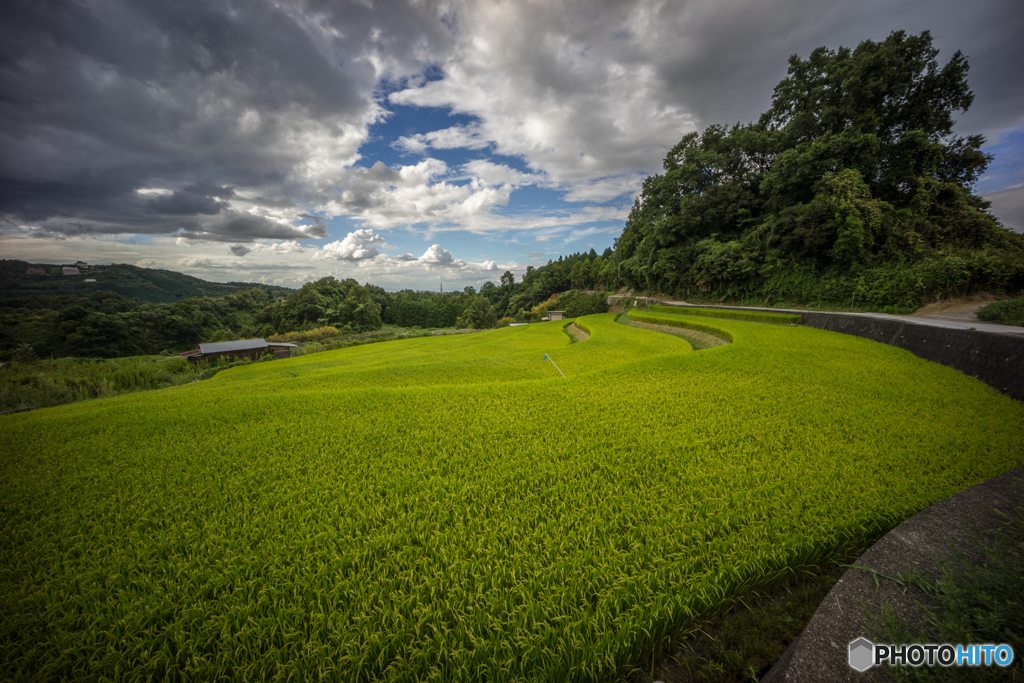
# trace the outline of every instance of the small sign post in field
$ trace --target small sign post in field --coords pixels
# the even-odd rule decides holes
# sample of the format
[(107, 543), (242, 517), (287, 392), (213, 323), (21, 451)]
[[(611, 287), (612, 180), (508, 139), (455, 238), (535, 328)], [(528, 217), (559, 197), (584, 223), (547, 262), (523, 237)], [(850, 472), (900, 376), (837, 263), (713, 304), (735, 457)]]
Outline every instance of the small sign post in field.
[(565, 378), (565, 376), (562, 372), (550, 357), (546, 354), (543, 360), (549, 360), (559, 373)]

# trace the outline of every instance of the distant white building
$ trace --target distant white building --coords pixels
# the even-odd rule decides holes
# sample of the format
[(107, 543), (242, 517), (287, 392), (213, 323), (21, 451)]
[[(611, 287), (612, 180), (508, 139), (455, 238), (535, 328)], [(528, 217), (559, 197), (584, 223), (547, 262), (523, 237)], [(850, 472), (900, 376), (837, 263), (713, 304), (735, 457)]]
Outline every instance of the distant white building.
[(564, 317), (564, 311), (549, 311), (548, 314), (549, 320), (562, 320)]
[(80, 275), (80, 270), (76, 267), (63, 266), (62, 271), (64, 276), (73, 276)]
[(86, 283), (94, 283), (97, 281), (94, 279), (90, 279), (88, 278), (83, 281)]

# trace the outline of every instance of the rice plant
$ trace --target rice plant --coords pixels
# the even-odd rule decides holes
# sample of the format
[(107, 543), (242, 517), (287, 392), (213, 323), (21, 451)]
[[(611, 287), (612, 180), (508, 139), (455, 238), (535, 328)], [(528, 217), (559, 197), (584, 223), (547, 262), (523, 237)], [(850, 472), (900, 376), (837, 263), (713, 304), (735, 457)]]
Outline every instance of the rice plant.
[[(707, 321), (735, 343), (694, 353), (679, 337), (618, 324), (609, 313), (575, 320), (591, 337), (572, 345), (560, 321), (465, 335), (393, 341), (224, 370), (209, 381), (3, 416), (0, 446), (0, 669), (13, 680), (205, 678), (394, 681), (604, 680), (625, 673), (663, 640), (780, 577), (857, 553), (905, 518), (947, 495), (1021, 464), (1024, 407), (971, 378), (875, 342), (809, 328), (721, 320)], [(553, 357), (565, 378), (542, 358)]]

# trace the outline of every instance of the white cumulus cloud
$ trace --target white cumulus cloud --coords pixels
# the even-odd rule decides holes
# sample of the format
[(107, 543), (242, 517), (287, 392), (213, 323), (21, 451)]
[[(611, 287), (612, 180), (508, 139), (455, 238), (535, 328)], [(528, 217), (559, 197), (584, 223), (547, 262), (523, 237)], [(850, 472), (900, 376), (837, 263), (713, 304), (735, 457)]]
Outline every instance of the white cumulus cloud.
[(325, 260), (329, 259), (352, 262), (375, 258), (380, 254), (375, 245), (383, 245), (386, 241), (379, 235), (368, 229), (361, 229), (350, 233), (342, 240), (325, 244), (322, 249), (314, 254), (313, 260)]
[(429, 148), (440, 149), (455, 149), (459, 148), (481, 150), (490, 147), (492, 143), (484, 134), (482, 128), (478, 125), (460, 125), (425, 133), (399, 137), (392, 145), (396, 148), (407, 153), (425, 154)]
[(236, 244), (229, 247), (230, 252), (237, 256), (244, 256), (250, 253), (265, 254), (283, 254), (300, 253), (306, 250), (299, 242), (293, 240), (275, 243), (257, 243), (249, 245), (241, 244)]
[(432, 244), (418, 257), (410, 253), (394, 256), (380, 252), (376, 247), (386, 245), (386, 240), (378, 234), (368, 229), (361, 229), (350, 233), (342, 240), (330, 243), (314, 253), (313, 260), (332, 260), (343, 261), (383, 273), (394, 273), (400, 271), (408, 273), (417, 271), (425, 273), (436, 270), (486, 273), (498, 270), (498, 264), (494, 261), (471, 262), (455, 258), (451, 252), (438, 244)]
[(449, 167), (442, 161), (430, 157), (415, 164), (392, 168), (379, 161), (368, 169), (358, 167), (349, 170), (344, 179), (344, 188), (339, 197), (326, 205), (327, 212), (334, 215), (349, 215), (357, 218), (371, 229), (383, 229), (408, 226), (423, 223), (430, 225), (480, 226), (486, 223), (493, 208), (506, 205), (512, 190), (511, 186), (493, 187), (476, 183), (459, 183), (449, 178)]

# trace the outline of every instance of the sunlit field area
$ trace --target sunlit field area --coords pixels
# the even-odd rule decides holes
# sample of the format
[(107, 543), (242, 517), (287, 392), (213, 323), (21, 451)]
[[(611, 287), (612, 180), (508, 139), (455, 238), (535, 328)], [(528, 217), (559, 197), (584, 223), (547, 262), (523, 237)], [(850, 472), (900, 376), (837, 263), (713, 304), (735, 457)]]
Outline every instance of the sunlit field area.
[(0, 670), (17, 681), (65, 678), (298, 679), (410, 681), (607, 680), (624, 674), (662, 640), (751, 591), (789, 575), (851, 557), (902, 520), (948, 495), (1022, 464), (1024, 406), (955, 371), (872, 341), (803, 327), (651, 312), (661, 325), (678, 319), (722, 332), (733, 343), (697, 352), (673, 335), (618, 324), (610, 313), (576, 320), (591, 337), (574, 344), (559, 321), (464, 335), (389, 342), (228, 369), (201, 383), (0, 416)]

